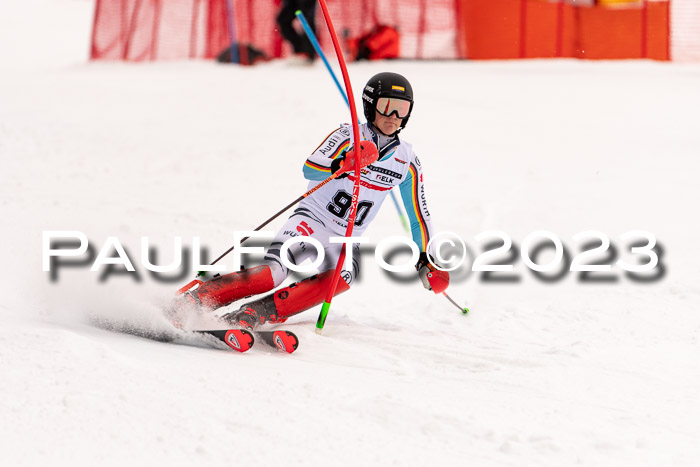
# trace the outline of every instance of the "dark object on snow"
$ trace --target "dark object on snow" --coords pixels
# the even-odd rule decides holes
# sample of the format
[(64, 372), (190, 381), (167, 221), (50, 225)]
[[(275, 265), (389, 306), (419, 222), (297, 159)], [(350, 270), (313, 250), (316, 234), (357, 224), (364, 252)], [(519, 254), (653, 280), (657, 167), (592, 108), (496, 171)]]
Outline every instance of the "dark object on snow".
[[(236, 43), (233, 45), (235, 62), (244, 65), (253, 65), (259, 62), (270, 60), (265, 54), (265, 53), (255, 48), (249, 44), (244, 44)], [(231, 47), (227, 47), (220, 52), (220, 53), (217, 57), (217, 61), (221, 63), (231, 63)]]

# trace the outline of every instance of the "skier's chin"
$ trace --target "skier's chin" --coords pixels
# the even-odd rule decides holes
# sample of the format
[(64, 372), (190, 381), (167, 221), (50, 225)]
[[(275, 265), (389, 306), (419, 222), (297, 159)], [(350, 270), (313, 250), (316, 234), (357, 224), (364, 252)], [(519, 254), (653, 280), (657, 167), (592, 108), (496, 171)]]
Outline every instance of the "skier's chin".
[(378, 132), (384, 135), (389, 137), (391, 136), (397, 131), (398, 127), (399, 126), (392, 126), (392, 127), (388, 133), (386, 132), (381, 128), (377, 126), (375, 126)]

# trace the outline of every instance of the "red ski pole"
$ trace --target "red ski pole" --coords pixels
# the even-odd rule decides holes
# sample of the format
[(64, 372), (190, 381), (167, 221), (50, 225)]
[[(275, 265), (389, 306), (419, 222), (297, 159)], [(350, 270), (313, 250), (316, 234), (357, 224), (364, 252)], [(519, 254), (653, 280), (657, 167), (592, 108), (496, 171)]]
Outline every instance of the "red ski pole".
[[(343, 77), (350, 109), (353, 129), (354, 148), (361, 148), (361, 142), (356, 108), (354, 102), (354, 97), (344, 57), (325, 0), (319, 0), (337, 56)], [(320, 333), (323, 328), (335, 292), (346, 255), (346, 245), (343, 243), (339, 260), (334, 273), (328, 293), (324, 302), (316, 324), (316, 332)], [(361, 174), (360, 169), (360, 157), (355, 157), (355, 179), (351, 204), (346, 232), (346, 237), (351, 237), (356, 216), (359, 197), (360, 183)]]

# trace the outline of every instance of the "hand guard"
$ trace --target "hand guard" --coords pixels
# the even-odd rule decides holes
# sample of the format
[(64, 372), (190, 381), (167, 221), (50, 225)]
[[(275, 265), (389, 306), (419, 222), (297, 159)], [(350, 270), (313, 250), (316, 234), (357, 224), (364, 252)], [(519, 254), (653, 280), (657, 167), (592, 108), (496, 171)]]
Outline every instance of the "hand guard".
[[(339, 170), (341, 174), (353, 171), (355, 166), (355, 153), (354, 148), (349, 151), (343, 157), (335, 159), (331, 164), (331, 170), (333, 174)], [(360, 166), (365, 167), (378, 159), (378, 151), (376, 146), (371, 141), (361, 141), (360, 146), (361, 147), (360, 154)]]
[(431, 264), (427, 253), (422, 252), (416, 265), (416, 269), (423, 285), (427, 290), (431, 290), (437, 294), (444, 292), (447, 288), (449, 284), (449, 273), (446, 271), (438, 270)]

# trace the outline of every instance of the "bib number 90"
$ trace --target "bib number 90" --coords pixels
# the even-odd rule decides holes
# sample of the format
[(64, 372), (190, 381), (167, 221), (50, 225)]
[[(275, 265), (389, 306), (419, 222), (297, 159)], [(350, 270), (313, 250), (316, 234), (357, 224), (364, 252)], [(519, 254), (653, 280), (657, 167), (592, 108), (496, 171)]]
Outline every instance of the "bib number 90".
[[(339, 190), (333, 197), (331, 202), (327, 206), (327, 210), (335, 216), (345, 220), (352, 203), (352, 196), (343, 190)], [(357, 211), (355, 221), (355, 226), (361, 226), (366, 218), (370, 210), (374, 203), (370, 201), (360, 201), (357, 206)]]

